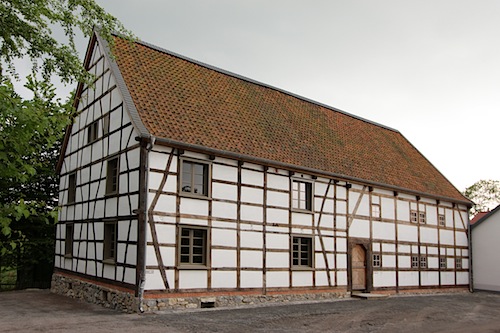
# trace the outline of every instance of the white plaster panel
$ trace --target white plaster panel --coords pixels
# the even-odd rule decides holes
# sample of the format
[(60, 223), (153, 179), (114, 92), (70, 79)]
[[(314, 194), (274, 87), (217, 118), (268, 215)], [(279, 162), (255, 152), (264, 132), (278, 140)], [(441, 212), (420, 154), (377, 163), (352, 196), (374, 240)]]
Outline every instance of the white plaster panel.
[(217, 199), (229, 200), (236, 201), (237, 199), (237, 186), (233, 185), (217, 183), (213, 183), (212, 186), (212, 198)]
[[(152, 150), (149, 154), (149, 167), (152, 169), (157, 169), (165, 171), (168, 162), (169, 156), (167, 153), (161, 153), (153, 151)], [(174, 155), (173, 160), (177, 160), (177, 156), (176, 158)], [(157, 148), (155, 145), (155, 149)]]
[(419, 284), (419, 276), (417, 271), (413, 272), (414, 271), (403, 271), (399, 272), (399, 285), (402, 286), (418, 286)]
[(324, 254), (316, 253), (314, 257), (314, 267), (317, 269), (321, 269), (326, 268), (325, 259), (323, 255)]
[(246, 231), (241, 231), (240, 234), (240, 246), (244, 248), (257, 248), (261, 249), (263, 246), (263, 238), (262, 233), (258, 232)]
[(391, 244), (383, 243), (382, 246), (382, 252), (394, 252), (396, 251), (396, 247), (395, 244)]
[(117, 267), (116, 268), (116, 279), (117, 281), (121, 281), (123, 276), (124, 268), (124, 267), (119, 266)]
[(242, 202), (258, 204), (263, 204), (263, 193), (264, 193), (262, 189), (259, 189), (242, 186), (241, 191), (241, 200)]
[(435, 269), (439, 268), (439, 258), (437, 257), (428, 257), (427, 260), (428, 264), (428, 268), (431, 269)]
[(342, 272), (337, 272), (337, 284), (340, 286), (346, 286), (348, 282), (347, 277), (347, 272), (345, 271), (340, 271)]
[(389, 219), (393, 219), (395, 218), (394, 209), (394, 200), (392, 199), (387, 198), (383, 197), (385, 198), (381, 198), (381, 210), (382, 218)]
[[(159, 224), (155, 224), (155, 227), (159, 243), (168, 244), (176, 244), (176, 229), (175, 225)], [(149, 225), (148, 228), (149, 230)]]
[(273, 252), (270, 251), (266, 252), (266, 264), (268, 267), (279, 268), (285, 268), (289, 267), (290, 254), (286, 252)]
[(446, 255), (449, 256), (455, 256), (455, 249), (453, 248), (446, 248)]
[(126, 258), (126, 263), (132, 265), (136, 265), (137, 263), (137, 246), (135, 245), (128, 245), (127, 257)]
[[(316, 275), (315, 280), (316, 286), (328, 286), (328, 274), (330, 274), (330, 272), (315, 272)], [(334, 279), (331, 280), (332, 285), (334, 285)], [(331, 276), (332, 279), (335, 276)]]
[[(334, 238), (332, 237), (326, 237), (322, 236), (323, 244), (325, 251), (330, 252), (332, 252), (334, 249)], [(316, 235), (314, 244), (317, 251), (322, 251), (323, 249), (322, 245), (321, 244), (320, 237)]]
[[(441, 272), (441, 284), (444, 285), (454, 285), (455, 283), (455, 277), (454, 272)], [(454, 267), (452, 266), (447, 266), (450, 267)]]
[(287, 193), (271, 191), (267, 191), (267, 204), (273, 206), (288, 208), (289, 206), (289, 194)]
[(398, 240), (401, 241), (411, 241), (416, 242), (418, 239), (418, 230), (416, 226), (410, 225), (398, 225)]
[(395, 229), (394, 224), (381, 222), (374, 221), (372, 225), (373, 229), (373, 237), (376, 239), (394, 240), (395, 238)]
[(457, 284), (460, 285), (467, 285), (469, 282), (469, 276), (468, 272), (457, 272)]
[(133, 268), (126, 267), (125, 270), (124, 275), (124, 282), (127, 283), (131, 284), (135, 284), (136, 280), (136, 270)]
[(343, 269), (347, 268), (347, 254), (336, 254), (336, 268), (339, 269)]
[[(85, 273), (85, 261), (81, 260), (77, 261), (77, 266), (76, 271), (80, 273)], [(112, 276), (111, 274), (112, 278), (111, 276), (110, 278), (114, 279), (114, 271)], [(106, 274), (106, 269), (105, 272)]]
[(437, 255), (438, 253), (438, 248), (436, 247), (428, 247), (427, 252), (429, 253), (427, 254), (433, 255)]
[(213, 271), (212, 274), (212, 288), (236, 288), (237, 286), (237, 276), (236, 272), (232, 271)]
[(232, 203), (214, 201), (212, 204), (212, 216), (221, 218), (232, 219), (236, 220), (237, 218), (237, 205)]
[(180, 213), (182, 214), (199, 215), (204, 216), (208, 216), (208, 201), (204, 200), (187, 198), (181, 198), (180, 209)]
[(370, 237), (369, 230), (369, 221), (364, 220), (354, 219), (349, 229), (349, 235), (352, 237), (368, 238)]
[(293, 271), (292, 274), (292, 286), (296, 287), (305, 286), (313, 286), (313, 276), (314, 272), (312, 271)]
[(114, 198), (110, 198), (106, 200), (105, 211), (105, 216), (108, 217), (115, 217), (117, 214), (117, 203), (118, 199), (116, 197)]
[(244, 231), (261, 231), (263, 230), (263, 226), (261, 225), (249, 224), (242, 222), (240, 225), (240, 229)]
[(431, 272), (425, 271), (427, 272), (421, 272), (421, 284), (424, 286), (428, 286), (439, 285), (439, 272)]
[(215, 229), (216, 228), (212, 229), (212, 239), (211, 241), (213, 246), (223, 246), (236, 247), (236, 241), (237, 243), (236, 236), (237, 238), (236, 230), (229, 230)]
[(180, 289), (207, 288), (207, 270), (179, 270), (179, 285)]
[[(369, 216), (369, 197), (365, 192), (361, 193), (350, 191), (349, 194), (349, 213), (352, 214), (360, 215), (365, 216)], [(353, 211), (356, 207), (360, 196), (362, 196), (360, 202), (360, 203), (356, 212)]]
[(109, 279), (114, 280), (115, 278), (115, 267), (114, 265), (110, 265), (104, 264), (103, 277)]
[(336, 213), (339, 214), (346, 214), (347, 210), (347, 202), (345, 201), (341, 201), (337, 200), (336, 203)]
[(238, 169), (235, 167), (227, 166), (223, 165), (213, 164), (212, 169), (212, 175), (213, 179), (228, 181), (237, 183), (238, 178)]
[(430, 243), (437, 244), (438, 242), (438, 230), (435, 228), (420, 227), (420, 238), (421, 242), (426, 243)]
[(344, 216), (338, 216), (337, 214), (336, 221), (336, 225), (337, 229), (339, 229), (343, 230), (347, 228), (347, 218)]
[(401, 200), (397, 200), (397, 216), (398, 220), (403, 221), (409, 222), (410, 220), (410, 212), (408, 202), (403, 201)]
[(263, 222), (263, 208), (254, 206), (244, 205), (242, 203), (241, 208), (241, 218), (242, 220), (259, 222)]
[(163, 174), (155, 172), (150, 172), (148, 176), (148, 185), (149, 189), (156, 190), (158, 190), (161, 184), (163, 176)]
[(146, 272), (146, 278), (145, 289), (148, 290), (160, 290), (165, 288), (161, 274), (159, 270), (155, 269), (148, 269)]
[[(315, 214), (314, 217), (315, 221), (315, 225), (322, 227), (329, 228), (331, 228), (332, 233), (333, 232), (334, 220), (334, 216), (332, 215), (325, 215)], [(326, 234), (325, 230), (321, 232), (324, 234)], [(321, 221), (318, 221), (320, 217), (321, 217)]]
[(373, 274), (373, 283), (374, 287), (391, 287), (396, 286), (396, 272), (392, 271), (374, 271)]
[(264, 180), (263, 176), (263, 172), (256, 171), (243, 169), (241, 172), (242, 182), (242, 184), (253, 185), (259, 186), (263, 186), (263, 180)]
[(269, 287), (288, 287), (289, 285), (289, 279), (288, 272), (267, 272), (266, 275), (266, 286)]
[[(250, 251), (242, 250), (240, 253), (241, 267), (250, 268), (262, 268), (263, 264), (263, 253), (260, 251)], [(270, 265), (269, 262), (268, 265)]]
[(372, 245), (372, 250), (375, 252), (380, 252), (381, 250), (381, 248), (380, 243), (376, 242), (375, 241)]
[(263, 275), (261, 271), (241, 271), (240, 274), (240, 284), (242, 288), (258, 288), (262, 287)]
[[(118, 152), (120, 149), (120, 134), (119, 132), (115, 132), (109, 136), (109, 155), (111, 155)], [(111, 125), (111, 120), (110, 122), (110, 127)]]
[(411, 268), (411, 257), (409, 256), (400, 256), (402, 255), (398, 256), (398, 264), (399, 268)]
[(464, 232), (457, 231), (456, 233), (455, 231), (456, 237), (456, 245), (459, 246), (468, 246), (468, 241), (467, 234)]
[(440, 230), (440, 243), (446, 245), (452, 245), (454, 244), (453, 231), (447, 230)]
[(383, 267), (385, 267), (389, 268), (396, 267), (396, 256), (394, 255), (383, 255), (382, 262)]
[(469, 251), (465, 249), (462, 249), (462, 256), (467, 257), (469, 256)]
[(236, 259), (236, 251), (234, 250), (228, 250), (212, 249), (212, 257), (211, 261), (212, 267), (221, 268), (235, 267), (237, 266)]
[(289, 190), (289, 177), (285, 176), (278, 175), (272, 174), (268, 174), (267, 179), (267, 184), (268, 188), (283, 190)]
[(445, 209), (445, 219), (446, 227), (453, 228), (454, 224), (453, 217), (453, 210), (449, 209)]
[(288, 223), (288, 217), (289, 211), (284, 209), (267, 208), (267, 215), (266, 215), (268, 224), (269, 223)]
[(293, 225), (304, 226), (312, 226), (313, 216), (313, 214), (308, 213), (304, 213), (292, 212), (292, 223)]
[(430, 225), (436, 225), (438, 224), (438, 220), (436, 208), (433, 206), (426, 206), (426, 223)]
[[(334, 203), (333, 199), (329, 199), (323, 200), (323, 198), (315, 198), (315, 202), (314, 207), (316, 211), (321, 211), (322, 205), (323, 207), (322, 212), (325, 213), (333, 213), (334, 209)], [(324, 206), (323, 204), (324, 201)]]
[(340, 238), (338, 237), (334, 240), (336, 241), (337, 251), (340, 252), (346, 252), (347, 250), (347, 242), (346, 238)]

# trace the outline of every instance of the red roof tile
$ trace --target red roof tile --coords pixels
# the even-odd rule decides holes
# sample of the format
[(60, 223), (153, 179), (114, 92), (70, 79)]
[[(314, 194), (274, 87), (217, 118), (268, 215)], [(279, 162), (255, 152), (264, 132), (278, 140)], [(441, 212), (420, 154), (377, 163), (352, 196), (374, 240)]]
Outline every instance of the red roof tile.
[(454, 186), (407, 140), (397, 131), (265, 85), (190, 60), (143, 43), (131, 43), (115, 36), (115, 59), (142, 122), (152, 136), (278, 162), (346, 176), (429, 195), (468, 202)]

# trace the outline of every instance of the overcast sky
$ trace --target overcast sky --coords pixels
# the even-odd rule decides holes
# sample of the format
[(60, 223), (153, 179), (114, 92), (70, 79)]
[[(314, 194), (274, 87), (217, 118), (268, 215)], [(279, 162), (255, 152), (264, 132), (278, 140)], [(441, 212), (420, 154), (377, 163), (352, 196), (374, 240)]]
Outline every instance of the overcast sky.
[(252, 1), (218, 0), (214, 1), (120, 0), (96, 0), (109, 12), (115, 16), (140, 39), (183, 55), (326, 104), (399, 130), (422, 153), (460, 190), (481, 179), (500, 179), (498, 132), (500, 122), (500, 0), (349, 0), (309, 1), (281, 0)]

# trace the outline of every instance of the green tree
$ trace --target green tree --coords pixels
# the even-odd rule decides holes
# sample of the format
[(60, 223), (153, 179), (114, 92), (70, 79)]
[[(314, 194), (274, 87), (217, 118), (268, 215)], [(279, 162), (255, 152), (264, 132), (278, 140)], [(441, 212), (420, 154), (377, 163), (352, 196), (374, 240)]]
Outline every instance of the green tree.
[(477, 214), (478, 212), (482, 212), (491, 210), (500, 204), (500, 181), (494, 180), (481, 180), (468, 187), (467, 187), (463, 193), (465, 196), (474, 202), (474, 204), (471, 210), (471, 215), (473, 216)]
[[(26, 244), (29, 235), (33, 235), (32, 231), (42, 225), (52, 228), (57, 216), (57, 178), (54, 164), (58, 156), (57, 146), (62, 140), (64, 127), (70, 124), (74, 111), (69, 97), (65, 102), (58, 98), (53, 81), (57, 80), (65, 84), (72, 84), (79, 81), (89, 82), (91, 78), (85, 71), (75, 44), (75, 38), (79, 32), (85, 37), (89, 37), (93, 31), (94, 27), (98, 26), (102, 36), (111, 43), (111, 32), (115, 31), (130, 36), (120, 23), (92, 0), (0, 0), (0, 241), (0, 254), (4, 256), (20, 251), (20, 247)], [(28, 98), (21, 94), (13, 83), (21, 81), (30, 93)], [(31, 64), (31, 70), (26, 75), (22, 69), (16, 67), (21, 59)], [(63, 32), (60, 38), (56, 37), (59, 32)]]

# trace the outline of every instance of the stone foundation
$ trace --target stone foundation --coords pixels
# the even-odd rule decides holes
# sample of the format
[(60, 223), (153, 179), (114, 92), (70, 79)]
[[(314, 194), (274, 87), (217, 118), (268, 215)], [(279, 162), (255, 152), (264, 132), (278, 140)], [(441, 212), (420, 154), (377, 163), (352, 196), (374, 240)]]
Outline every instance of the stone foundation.
[(64, 275), (57, 274), (53, 274), (51, 288), (51, 292), (86, 301), (86, 302), (101, 305), (104, 307), (115, 309), (129, 313), (136, 312), (138, 308), (138, 302), (136, 297), (132, 293), (118, 290), (114, 288), (96, 284), (91, 282)]

